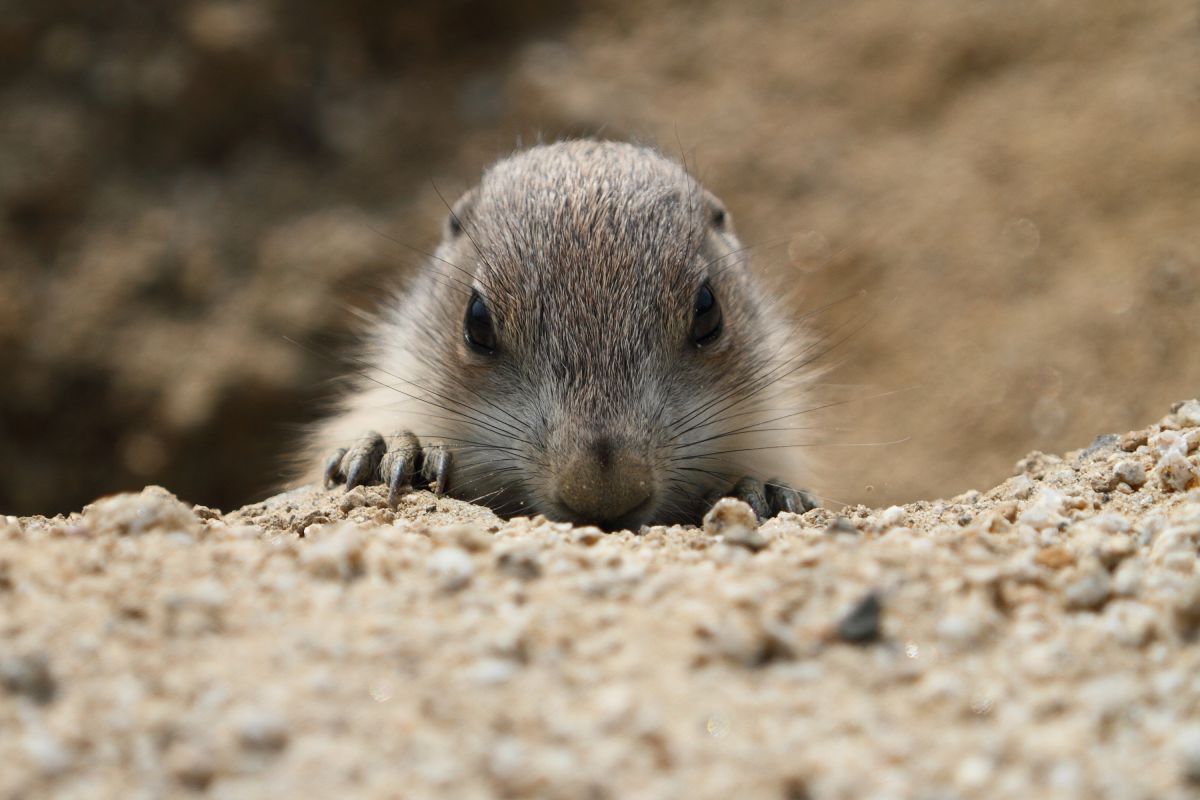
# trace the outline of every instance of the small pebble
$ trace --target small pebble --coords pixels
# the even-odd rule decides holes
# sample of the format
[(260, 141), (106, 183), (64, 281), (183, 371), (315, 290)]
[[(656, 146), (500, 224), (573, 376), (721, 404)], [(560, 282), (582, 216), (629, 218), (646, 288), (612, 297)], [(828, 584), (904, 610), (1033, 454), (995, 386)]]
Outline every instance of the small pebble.
[(213, 754), (208, 749), (184, 743), (173, 746), (166, 760), (167, 768), (178, 783), (192, 790), (202, 791), (210, 785), (216, 773), (216, 766)]
[(881, 526), (885, 528), (889, 528), (901, 525), (905, 523), (907, 515), (905, 511), (902, 507), (893, 505), (884, 510), (879, 516), (878, 520)]
[(321, 526), (306, 535), (306, 545), (301, 551), (300, 560), (310, 574), (316, 577), (331, 579), (350, 580), (361, 575), (364, 569), (364, 545), (362, 533), (350, 523), (342, 523), (336, 526)]
[(434, 551), (430, 556), (427, 563), (428, 572), (438, 581), (440, 589), (450, 592), (458, 591), (464, 588), (471, 582), (474, 572), (474, 565), (470, 555), (466, 550), (458, 547), (442, 547)]
[(1063, 596), (1066, 607), (1075, 610), (1091, 610), (1101, 607), (1109, 598), (1112, 588), (1109, 573), (1099, 564), (1089, 567), (1063, 589)]
[(842, 618), (837, 627), (837, 637), (844, 641), (857, 644), (864, 644), (876, 641), (880, 635), (880, 626), (883, 607), (880, 596), (877, 592), (870, 592), (863, 598)]
[(1173, 621), (1180, 635), (1190, 641), (1196, 639), (1200, 631), (1200, 578), (1193, 578), (1181, 589), (1175, 599), (1173, 606)]
[(467, 675), (475, 683), (489, 686), (498, 685), (508, 682), (518, 671), (519, 665), (508, 659), (490, 657), (481, 659), (468, 668)]
[(1067, 520), (1062, 514), (1066, 501), (1063, 495), (1056, 490), (1047, 488), (1042, 490), (1027, 509), (1019, 515), (1018, 519), (1020, 523), (1029, 525), (1034, 528), (1040, 530), (1051, 528), (1057, 528), (1065, 524)]
[(504, 548), (497, 556), (497, 568), (506, 575), (526, 581), (533, 580), (541, 576), (542, 568), (539, 559), (539, 548), (531, 545), (518, 544)]
[(438, 527), (429, 531), (430, 539), (439, 545), (450, 545), (460, 547), (470, 552), (484, 552), (492, 546), (495, 537), (475, 526), (461, 524)]
[(58, 685), (51, 671), (48, 656), (44, 653), (39, 652), (20, 656), (0, 657), (0, 686), (12, 694), (24, 696), (39, 704), (46, 704), (54, 700), (58, 692)]
[(1148, 438), (1148, 430), (1144, 430), (1129, 432), (1121, 436), (1119, 444), (1120, 449), (1126, 452), (1135, 452), (1138, 448), (1147, 444)]
[(58, 776), (67, 771), (71, 764), (71, 755), (58, 738), (38, 726), (25, 736), (24, 743), (26, 753), (31, 761), (43, 775), (50, 777)]
[(1200, 481), (1200, 471), (1186, 456), (1184, 452), (1177, 448), (1173, 448), (1164, 453), (1155, 467), (1154, 472), (1164, 490), (1171, 491), (1183, 491), (1191, 486), (1195, 482)]
[(181, 502), (171, 493), (161, 487), (151, 486), (138, 493), (123, 493), (101, 499), (83, 509), (83, 521), (96, 533), (111, 531), (124, 536), (138, 536), (155, 531), (164, 532), (180, 531), (196, 537), (202, 529), (201, 522), (193, 512), (191, 507)]
[(1155, 625), (1158, 615), (1149, 607), (1140, 603), (1128, 601), (1118, 601), (1109, 604), (1105, 610), (1104, 616), (1106, 628), (1119, 643), (1128, 647), (1139, 648), (1148, 643), (1154, 635)]
[(1192, 724), (1184, 728), (1179, 734), (1176, 740), (1176, 746), (1180, 760), (1181, 769), (1184, 780), (1192, 784), (1200, 784), (1200, 724)]
[(858, 535), (860, 532), (857, 526), (847, 518), (839, 515), (832, 520), (825, 529), (826, 534), (839, 534)]
[(756, 552), (767, 547), (769, 541), (758, 529), (757, 519), (749, 505), (733, 498), (723, 498), (716, 503), (703, 519), (703, 530), (710, 535), (721, 535), (724, 542)]
[(287, 720), (281, 715), (272, 711), (262, 710), (250, 710), (240, 713), (235, 722), (235, 730), (239, 743), (246, 749), (271, 752), (281, 750), (288, 744), (289, 732)]
[(571, 542), (589, 547), (597, 543), (603, 539), (605, 535), (603, 531), (599, 528), (594, 526), (585, 526), (577, 528), (573, 528), (570, 535)]
[(1034, 563), (1056, 570), (1069, 566), (1075, 562), (1075, 556), (1069, 549), (1060, 545), (1052, 545), (1038, 551), (1034, 557)]
[(1196, 399), (1192, 399), (1181, 404), (1172, 414), (1182, 427), (1187, 427), (1200, 428), (1200, 400)]
[(1145, 470), (1141, 464), (1135, 461), (1129, 460), (1125, 460), (1120, 462), (1114, 467), (1113, 476), (1117, 481), (1124, 483), (1133, 489), (1140, 489), (1146, 482), (1146, 474)]
[(1019, 500), (1027, 499), (1032, 496), (1035, 489), (1035, 482), (1027, 475), (1021, 474), (1011, 479), (1008, 483), (1008, 496), (1014, 499)]

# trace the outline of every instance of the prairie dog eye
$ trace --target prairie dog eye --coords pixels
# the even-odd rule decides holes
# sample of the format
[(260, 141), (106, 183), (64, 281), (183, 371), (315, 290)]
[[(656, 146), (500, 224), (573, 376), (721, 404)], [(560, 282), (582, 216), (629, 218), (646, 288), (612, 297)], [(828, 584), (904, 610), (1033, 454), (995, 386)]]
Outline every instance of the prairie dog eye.
[(498, 344), (494, 326), (490, 311), (483, 299), (477, 292), (473, 292), (468, 302), (464, 322), (464, 337), (468, 346), (476, 352), (485, 355), (494, 355)]
[(706, 281), (699, 289), (695, 298), (693, 323), (692, 328), (692, 342), (700, 347), (710, 344), (718, 338), (722, 330), (723, 324), (721, 309), (710, 284)]

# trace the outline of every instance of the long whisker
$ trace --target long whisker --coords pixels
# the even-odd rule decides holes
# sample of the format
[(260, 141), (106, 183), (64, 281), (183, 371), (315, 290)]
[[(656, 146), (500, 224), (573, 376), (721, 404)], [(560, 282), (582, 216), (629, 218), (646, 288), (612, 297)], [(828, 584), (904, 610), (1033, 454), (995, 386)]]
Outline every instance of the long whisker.
[(754, 452), (781, 449), (790, 449), (800, 447), (844, 447), (849, 448), (887, 446), (896, 445), (909, 441), (912, 437), (904, 437), (895, 440), (875, 442), (835, 443), (815, 443), (772, 445), (712, 451), (702, 454), (682, 455), (670, 460), (686, 460), (690, 458), (701, 458), (709, 456), (745, 452)]
[(519, 436), (519, 432), (513, 429), (505, 423), (484, 411), (462, 401), (440, 392), (435, 391), (377, 366), (362, 358), (351, 358), (352, 362), (365, 369), (374, 369), (390, 378), (401, 381), (446, 402), (460, 406), (489, 420), (492, 425), (483, 422), (470, 415), (440, 405), (426, 399), (409, 394), (396, 387), (379, 380), (362, 371), (356, 372), (360, 376), (405, 396), (428, 404), (438, 409), (458, 414), (493, 432), (503, 435), (507, 435), (526, 444), (530, 444)]
[[(375, 368), (385, 375), (402, 381), (442, 399), (481, 414), (493, 420), (500, 428), (493, 427), (468, 414), (435, 403), (425, 398), (413, 395), (380, 380), (369, 374), (363, 369), (354, 370), (354, 374), (366, 380), (416, 401), (425, 403), (437, 409), (454, 414), (498, 435), (508, 436), (527, 445), (530, 443), (521, 438), (518, 432), (510, 429), (499, 421), (461, 401), (457, 401), (443, 394), (430, 390), (404, 378), (373, 366), (366, 360), (359, 358), (350, 358), (351, 363), (367, 368)], [(289, 337), (285, 336), (286, 341), (312, 354), (324, 357), (324, 354)]]
[[(853, 330), (847, 335), (824, 350), (813, 355), (812, 351), (846, 326), (845, 324), (808, 345), (792, 358), (785, 360), (783, 364), (770, 369), (758, 377), (724, 392), (673, 423), (672, 428), (685, 424), (715, 405), (720, 407), (707, 417), (674, 435), (672, 440), (677, 440), (679, 436), (706, 424), (715, 416), (758, 394), (776, 382), (807, 366), (827, 354), (861, 330), (863, 325)], [(787, 370), (782, 374), (778, 374), (782, 370)], [(732, 397), (732, 402), (726, 403)]]
[[(747, 426), (718, 434), (692, 442), (681, 444), (681, 448), (691, 447), (717, 439), (745, 433), (755, 433), (769, 431), (792, 430), (816, 430), (821, 429), (813, 427), (771, 428), (763, 429), (758, 427), (797, 416), (844, 405), (855, 402), (863, 402), (906, 392), (918, 387), (906, 387), (898, 389), (880, 393), (864, 398), (853, 398), (821, 404), (769, 419)], [(718, 418), (709, 424), (715, 424), (728, 418)]]

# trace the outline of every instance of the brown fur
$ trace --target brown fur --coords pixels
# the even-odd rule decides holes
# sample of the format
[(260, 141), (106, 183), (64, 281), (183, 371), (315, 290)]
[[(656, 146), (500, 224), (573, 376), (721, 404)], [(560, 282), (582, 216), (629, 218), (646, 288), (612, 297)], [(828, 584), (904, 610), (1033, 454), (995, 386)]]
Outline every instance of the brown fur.
[[(370, 332), (365, 371), (347, 391), (338, 413), (316, 428), (307, 448), (312, 480), (325, 455), (373, 429), (385, 435), (409, 429), (425, 442), (443, 440), (454, 454), (450, 493), (463, 499), (479, 499), (504, 514), (541, 512), (553, 518), (575, 518), (559, 501), (556, 480), (594, 441), (611, 441), (619, 457), (644, 467), (653, 502), (628, 523), (696, 521), (709, 494), (729, 487), (742, 474), (795, 481), (802, 466), (797, 448), (753, 449), (795, 441), (795, 436), (749, 431), (803, 406), (809, 379), (807, 340), (760, 290), (720, 203), (677, 164), (648, 148), (612, 142), (572, 141), (536, 147), (496, 163), (457, 205), (434, 257), (409, 289), (381, 310)], [(501, 344), (496, 357), (479, 355), (465, 345), (462, 321), (472, 286), (487, 300)], [(689, 341), (696, 291), (708, 279), (725, 316), (723, 332), (713, 344), (700, 348)], [(794, 425), (795, 416), (767, 427)]]

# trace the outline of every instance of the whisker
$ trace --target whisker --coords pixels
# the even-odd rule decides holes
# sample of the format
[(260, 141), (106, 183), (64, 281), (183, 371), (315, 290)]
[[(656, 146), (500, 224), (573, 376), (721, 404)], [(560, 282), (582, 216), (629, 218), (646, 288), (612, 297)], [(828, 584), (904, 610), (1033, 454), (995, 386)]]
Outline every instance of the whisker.
[[(915, 387), (907, 387), (880, 393), (864, 398), (853, 398), (825, 403), (820, 405), (810, 407), (737, 429), (725, 432), (696, 441), (680, 444), (680, 448), (690, 447), (721, 438), (746, 433), (757, 433), (769, 431), (798, 430), (840, 430), (811, 427), (790, 427), (761, 429), (757, 426), (769, 424), (797, 416), (844, 405), (855, 402), (864, 402), (910, 391)], [(718, 418), (709, 424), (710, 426), (729, 418)]]

